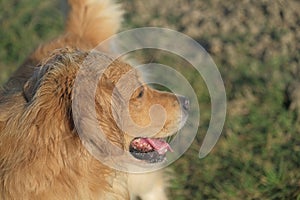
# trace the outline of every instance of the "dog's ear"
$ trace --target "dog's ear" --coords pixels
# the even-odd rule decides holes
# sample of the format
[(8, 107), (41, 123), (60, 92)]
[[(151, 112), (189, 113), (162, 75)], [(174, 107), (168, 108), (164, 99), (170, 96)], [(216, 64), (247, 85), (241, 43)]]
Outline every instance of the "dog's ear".
[(44, 67), (42, 68), (41, 66), (37, 66), (34, 71), (33, 74), (28, 81), (26, 81), (23, 88), (23, 93), (24, 97), (28, 103), (29, 102), (33, 99), (33, 98), (40, 84), (41, 80), (43, 76), (47, 70), (45, 69), (48, 67)]
[[(23, 93), (25, 98), (29, 103), (33, 99), (40, 87), (44, 87), (44, 92), (54, 95), (59, 95), (59, 93), (69, 92), (70, 87), (68, 86), (72, 85), (74, 77), (77, 71), (78, 66), (87, 55), (87, 52), (82, 52), (75, 49), (69, 48), (61, 48), (63, 49), (58, 49), (53, 52), (49, 57), (42, 61), (42, 64), (36, 67), (31, 77), (25, 84), (23, 88)], [(69, 91), (63, 91), (67, 89)]]
[(25, 98), (27, 102), (30, 102), (34, 94), (36, 89), (35, 88), (33, 84), (31, 83), (33, 82), (27, 81), (24, 86), (23, 89), (23, 93)]
[(33, 73), (31, 77), (25, 83), (23, 87), (23, 94), (27, 102), (31, 102), (34, 97), (36, 93), (40, 87), (44, 78), (47, 73), (55, 68), (55, 66), (52, 62), (46, 63), (43, 65), (39, 65), (36, 67), (35, 68)]

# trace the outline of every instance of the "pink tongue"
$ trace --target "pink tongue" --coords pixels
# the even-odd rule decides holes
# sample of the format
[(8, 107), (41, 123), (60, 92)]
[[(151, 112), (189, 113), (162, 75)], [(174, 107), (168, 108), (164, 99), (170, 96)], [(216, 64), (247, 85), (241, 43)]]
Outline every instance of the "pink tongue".
[(150, 144), (159, 154), (165, 154), (168, 150), (172, 152), (173, 152), (173, 150), (168, 143), (160, 139), (152, 138), (144, 138), (144, 140)]

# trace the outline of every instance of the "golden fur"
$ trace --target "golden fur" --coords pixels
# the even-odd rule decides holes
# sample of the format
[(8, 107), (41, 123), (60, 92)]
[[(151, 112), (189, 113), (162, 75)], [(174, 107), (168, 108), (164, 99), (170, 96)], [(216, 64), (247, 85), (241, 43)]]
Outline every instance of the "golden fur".
[[(129, 199), (127, 174), (108, 167), (100, 162), (91, 155), (81, 143), (72, 116), (72, 99), (74, 82), (80, 66), (86, 57), (91, 54), (88, 50), (92, 49), (99, 43), (116, 32), (120, 24), (121, 12), (118, 7), (107, 0), (69, 0), (71, 8), (64, 34), (56, 39), (39, 47), (12, 76), (0, 92), (0, 199)], [(108, 68), (102, 71), (104, 75), (99, 81), (95, 98), (96, 104), (96, 109), (99, 125), (110, 142), (128, 151), (130, 140), (134, 138), (119, 128), (114, 120), (112, 107), (121, 105), (110, 106), (113, 91), (119, 79), (127, 72), (132, 71), (128, 80), (132, 85), (142, 83), (136, 71), (130, 66), (117, 60), (112, 62)], [(173, 134), (177, 129), (181, 119), (180, 112), (181, 107), (175, 95), (154, 90), (146, 86), (141, 86), (131, 96), (129, 107), (131, 119), (137, 124), (145, 128), (151, 121), (148, 113), (152, 104), (161, 104), (167, 112), (167, 117), (165, 125), (155, 137), (163, 137)], [(91, 55), (96, 63), (101, 63), (110, 58), (99, 52)], [(96, 142), (100, 151), (104, 154), (108, 152), (104, 144)], [(77, 122), (84, 127), (86, 116), (82, 116), (82, 120)], [(126, 90), (127, 85), (120, 85), (117, 90)], [(140, 90), (144, 90), (143, 98), (139, 97)], [(125, 117), (118, 113), (120, 118)]]

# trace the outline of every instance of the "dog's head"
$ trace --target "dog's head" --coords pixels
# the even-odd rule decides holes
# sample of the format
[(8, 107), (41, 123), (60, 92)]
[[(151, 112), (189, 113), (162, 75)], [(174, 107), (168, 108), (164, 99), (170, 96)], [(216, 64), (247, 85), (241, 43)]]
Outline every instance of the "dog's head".
[[(99, 150), (102, 153), (107, 153), (112, 149), (107, 149), (105, 143), (94, 134), (88, 134), (94, 132), (91, 117), (91, 109), (95, 109), (97, 124), (110, 143), (130, 152), (132, 156), (139, 160), (143, 160), (151, 163), (163, 161), (167, 151), (173, 151), (165, 139), (165, 138), (174, 134), (184, 123), (187, 118), (187, 114), (189, 103), (187, 98), (170, 93), (158, 91), (143, 83), (137, 71), (129, 65), (117, 60), (113, 60), (99, 52), (95, 53), (89, 53), (71, 49), (64, 49), (57, 52), (40, 67), (38, 67), (33, 75), (27, 82), (24, 87), (24, 96), (27, 101), (27, 106), (36, 105), (32, 108), (39, 107), (39, 111), (34, 113), (58, 119), (62, 123), (56, 122), (56, 126), (50, 126), (53, 131), (65, 129), (63, 134), (71, 134), (78, 133), (78, 129), (84, 132), (88, 132), (85, 136), (95, 149)], [(79, 92), (88, 90), (90, 85), (95, 85), (95, 89), (92, 101), (88, 95)], [(93, 67), (80, 73), (80, 68), (85, 61), (88, 56), (89, 58), (88, 65)], [(79, 117), (75, 120), (74, 116), (74, 106), (81, 108)], [(84, 77), (90, 77), (85, 81), (75, 83), (79, 74)], [(104, 62), (110, 62), (108, 67), (103, 68), (100, 64)], [(75, 97), (80, 97), (81, 101), (74, 101)], [(82, 89), (76, 90), (75, 86)]]

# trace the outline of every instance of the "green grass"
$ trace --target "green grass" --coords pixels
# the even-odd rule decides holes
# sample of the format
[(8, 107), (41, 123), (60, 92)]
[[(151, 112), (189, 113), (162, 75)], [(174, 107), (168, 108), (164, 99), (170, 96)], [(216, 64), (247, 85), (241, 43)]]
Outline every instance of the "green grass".
[(27, 0), (23, 1), (14, 0), (10, 1), (4, 0), (0, 2), (0, 25), (1, 29), (0, 34), (0, 83), (3, 83), (8, 77), (25, 59), (41, 42), (46, 41), (63, 31), (63, 16), (59, 8), (59, 4), (55, 1), (43, 1), (35, 0), (31, 1)]
[[(288, 109), (285, 104), (285, 94), (286, 86), (295, 78), (288, 67), (292, 59), (289, 55), (262, 57), (256, 57), (250, 54), (251, 48), (248, 41), (255, 43), (256, 35), (242, 34), (225, 34), (219, 33), (219, 35), (205, 35), (201, 38), (194, 38), (199, 41), (203, 40), (208, 42), (214, 38), (219, 38), (222, 42), (233, 46), (239, 56), (233, 59), (217, 54), (213, 56), (219, 68), (225, 83), (228, 101), (228, 112), (223, 134), (212, 152), (205, 159), (198, 159), (198, 153), (203, 137), (206, 132), (210, 116), (210, 101), (206, 87), (203, 82), (199, 85), (200, 77), (195, 75), (193, 70), (180, 69), (180, 66), (188, 65), (182, 60), (172, 60), (166, 55), (152, 53), (147, 59), (169, 65), (182, 72), (194, 87), (198, 94), (201, 111), (201, 124), (197, 138), (187, 152), (171, 166), (175, 170), (176, 178), (172, 181), (171, 190), (171, 199), (179, 200), (188, 199), (274, 199), (300, 199), (300, 153), (299, 120), (295, 112)], [(17, 66), (21, 64), (29, 53), (40, 43), (58, 35), (63, 30), (63, 18), (57, 2), (51, 1), (25, 0), (21, 1), (13, 0), (2, 0), (0, 4), (0, 82), (3, 83)], [(265, 32), (270, 35), (273, 40), (279, 42), (281, 36), (285, 34), (287, 30), (265, 27)], [(124, 26), (129, 28), (140, 25), (132, 22), (136, 12), (132, 10), (125, 20)], [(167, 19), (171, 23), (176, 24), (177, 19)], [(156, 12), (156, 18), (160, 17)], [(208, 1), (207, 6), (211, 6)]]

